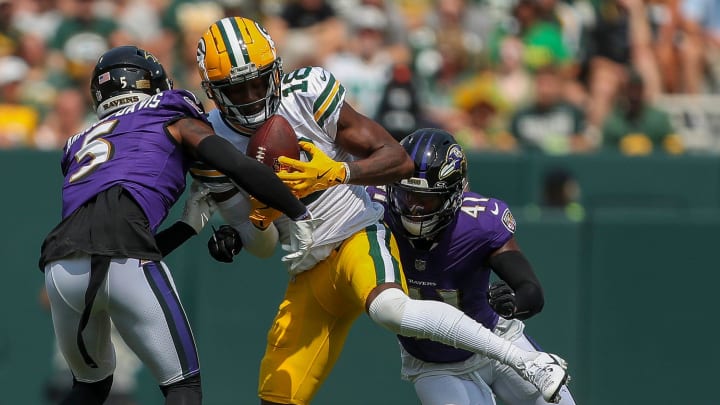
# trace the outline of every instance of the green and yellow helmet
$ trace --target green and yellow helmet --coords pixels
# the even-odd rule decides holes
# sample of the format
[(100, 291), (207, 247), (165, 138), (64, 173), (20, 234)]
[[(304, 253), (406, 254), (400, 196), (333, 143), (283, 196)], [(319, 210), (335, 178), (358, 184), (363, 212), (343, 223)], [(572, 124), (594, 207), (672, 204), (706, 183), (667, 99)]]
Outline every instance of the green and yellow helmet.
[(198, 68), (206, 94), (216, 105), (227, 119), (247, 128), (257, 128), (275, 113), (280, 103), (280, 81), (282, 74), (282, 63), (277, 54), (273, 40), (265, 29), (258, 23), (250, 19), (241, 17), (226, 17), (212, 24), (199, 40), (197, 51)]

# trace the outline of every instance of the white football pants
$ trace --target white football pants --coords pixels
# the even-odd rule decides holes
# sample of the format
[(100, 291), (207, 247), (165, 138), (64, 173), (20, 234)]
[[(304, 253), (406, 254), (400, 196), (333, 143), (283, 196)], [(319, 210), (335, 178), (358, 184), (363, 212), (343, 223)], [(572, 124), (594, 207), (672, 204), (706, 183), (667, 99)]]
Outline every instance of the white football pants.
[(114, 349), (111, 339), (110, 319), (127, 344), (155, 377), (160, 386), (174, 383), (199, 372), (199, 363), (194, 339), (185, 313), (180, 301), (170, 272), (164, 262), (144, 262), (130, 258), (112, 258), (106, 278), (97, 293), (89, 321), (83, 333), (83, 337), (88, 353), (99, 367), (93, 368), (86, 364), (79, 350), (76, 337), (90, 274), (90, 255), (78, 254), (47, 264), (45, 270), (45, 283), (51, 307), (52, 318), (58, 346), (77, 380), (83, 382), (97, 382), (114, 373), (116, 362)]

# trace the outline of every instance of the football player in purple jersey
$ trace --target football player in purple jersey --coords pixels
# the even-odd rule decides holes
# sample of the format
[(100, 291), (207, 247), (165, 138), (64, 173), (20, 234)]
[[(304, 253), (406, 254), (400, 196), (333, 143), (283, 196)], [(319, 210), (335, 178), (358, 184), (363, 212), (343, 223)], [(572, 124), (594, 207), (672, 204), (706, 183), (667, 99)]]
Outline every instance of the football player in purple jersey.
[[(383, 187), (367, 187), (371, 197), (385, 206), (385, 220), (396, 237), (410, 296), (415, 299), (443, 301), (452, 305), (497, 334), (526, 350), (538, 350), (523, 333), (524, 325), (522, 321), (540, 312), (544, 303), (542, 288), (530, 264), (520, 249), (514, 237), (516, 223), (506, 203), (500, 200), (483, 196), (467, 190), (467, 165), (464, 151), (451, 134), (439, 129), (419, 129), (400, 142), (416, 164), (413, 176)], [(398, 335), (401, 345), (402, 377), (412, 382), (422, 405), (448, 405), (495, 404), (495, 395), (508, 405), (536, 405), (548, 403), (537, 389), (511, 368), (485, 356), (425, 339), (419, 339)], [(548, 401), (564, 404), (575, 404), (566, 385), (562, 384)], [(489, 287), (491, 272), (504, 281)]]
[(313, 221), (306, 208), (275, 175), (271, 169), (237, 151), (230, 143), (216, 135), (205, 118), (203, 108), (194, 95), (186, 90), (174, 90), (162, 66), (152, 54), (133, 46), (122, 46), (110, 50), (100, 57), (93, 72), (90, 89), (99, 121), (67, 141), (61, 164), (64, 181), (62, 191), (62, 220), (44, 240), (39, 265), (44, 273), (55, 333), (60, 349), (73, 374), (73, 388), (61, 404), (74, 405), (103, 404), (111, 388), (116, 359), (110, 336), (111, 319), (126, 342), (153, 374), (168, 404), (196, 405), (202, 402), (199, 361), (193, 335), (170, 273), (162, 258), (185, 240), (201, 230), (213, 210), (200, 189), (189, 198), (183, 220), (172, 225), (169, 232), (155, 232), (184, 191), (187, 171), (194, 160), (199, 160), (224, 173), (258, 199), (282, 211), (291, 218), (291, 234), (297, 248), (294, 253), (302, 254), (312, 242)]

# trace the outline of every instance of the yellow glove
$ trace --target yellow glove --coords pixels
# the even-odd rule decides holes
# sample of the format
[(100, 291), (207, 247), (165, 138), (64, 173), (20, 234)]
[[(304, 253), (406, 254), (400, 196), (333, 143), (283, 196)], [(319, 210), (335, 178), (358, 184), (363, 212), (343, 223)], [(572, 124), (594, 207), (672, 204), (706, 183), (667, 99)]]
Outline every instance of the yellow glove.
[(311, 157), (309, 162), (304, 162), (286, 157), (282, 156), (278, 157), (278, 163), (289, 169), (278, 172), (277, 174), (293, 192), (297, 196), (301, 198), (320, 190), (324, 190), (330, 187), (347, 182), (349, 172), (347, 163), (335, 161), (329, 157), (321, 150), (311, 143), (302, 141), (299, 142), (301, 149), (309, 153)]
[(249, 215), (249, 218), (255, 227), (263, 230), (268, 228), (273, 221), (281, 216), (283, 213), (263, 203), (251, 196), (250, 199), (251, 207), (251, 211)]

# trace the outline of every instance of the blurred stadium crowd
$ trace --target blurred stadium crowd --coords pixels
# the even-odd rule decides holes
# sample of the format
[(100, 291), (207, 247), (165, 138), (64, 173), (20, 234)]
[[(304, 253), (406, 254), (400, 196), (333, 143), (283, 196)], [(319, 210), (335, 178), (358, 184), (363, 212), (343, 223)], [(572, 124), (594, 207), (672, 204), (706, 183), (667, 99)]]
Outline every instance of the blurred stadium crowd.
[(50, 150), (61, 148), (67, 138), (95, 119), (88, 95), (89, 74), (99, 55), (112, 46), (132, 43), (157, 54), (175, 81), (175, 86), (190, 89), (203, 98), (195, 63), (196, 41), (210, 24), (226, 15), (243, 15), (263, 21), (283, 57), (285, 73), (305, 65), (325, 66), (344, 84), (348, 101), (360, 111), (377, 120), (398, 138), (421, 126), (436, 126), (452, 131), (467, 150), (506, 153), (533, 151), (551, 154), (588, 153), (609, 149), (632, 155), (655, 153), (720, 153), (720, 0), (225, 0), (217, 1), (165, 0), (0, 0), (0, 148), (33, 148)]

